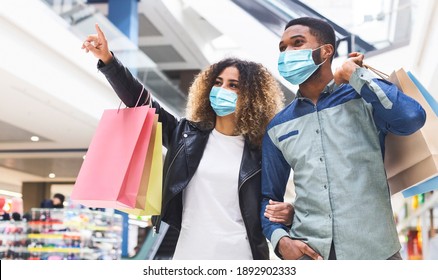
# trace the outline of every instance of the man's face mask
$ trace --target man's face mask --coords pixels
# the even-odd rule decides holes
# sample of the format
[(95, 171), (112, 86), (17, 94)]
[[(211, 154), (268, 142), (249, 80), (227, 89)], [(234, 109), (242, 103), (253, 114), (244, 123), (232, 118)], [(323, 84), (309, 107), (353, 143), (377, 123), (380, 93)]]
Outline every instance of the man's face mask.
[(306, 81), (326, 60), (316, 66), (311, 54), (316, 50), (322, 47), (321, 46), (313, 50), (309, 49), (294, 50), (281, 52), (278, 61), (278, 69), (281, 76), (294, 85), (298, 85)]
[(230, 114), (234, 112), (236, 108), (237, 97), (238, 97), (236, 93), (232, 91), (219, 87), (212, 87), (210, 94), (210, 102), (213, 109), (218, 116), (225, 116)]

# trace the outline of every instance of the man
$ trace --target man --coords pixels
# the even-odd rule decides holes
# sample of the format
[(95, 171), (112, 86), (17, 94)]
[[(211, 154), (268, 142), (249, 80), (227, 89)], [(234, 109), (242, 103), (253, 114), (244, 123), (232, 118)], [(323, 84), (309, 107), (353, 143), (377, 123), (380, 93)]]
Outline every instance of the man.
[(55, 193), (52, 198), (53, 199), (46, 199), (42, 201), (40, 207), (43, 208), (64, 208), (63, 202), (64, 204), (65, 197), (63, 194), (59, 193)]
[[(297, 18), (287, 24), (280, 43), (279, 72), (287, 81), (300, 86), (295, 100), (274, 117), (269, 125), (263, 141), (262, 174), (262, 192), (263, 198), (261, 211), (263, 232), (271, 242), (277, 254), (284, 259), (360, 259), (400, 259), (400, 245), (393, 216), (383, 160), (385, 134), (389, 132), (400, 135), (409, 135), (422, 127), (425, 121), (425, 111), (416, 101), (402, 93), (391, 83), (377, 79), (362, 67), (363, 54), (353, 53), (333, 75), (331, 63), (335, 50), (335, 36), (333, 28), (324, 21), (311, 18)], [(290, 230), (283, 225), (269, 220), (275, 207), (270, 201), (282, 201), (291, 168), (294, 172), (294, 181), (296, 194), (294, 219)]]

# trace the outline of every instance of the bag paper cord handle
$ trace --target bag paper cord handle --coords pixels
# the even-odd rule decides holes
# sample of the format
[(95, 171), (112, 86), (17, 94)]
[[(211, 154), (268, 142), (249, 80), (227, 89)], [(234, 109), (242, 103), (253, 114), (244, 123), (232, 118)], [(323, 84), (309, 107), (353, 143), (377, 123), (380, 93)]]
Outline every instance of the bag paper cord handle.
[[(144, 85), (142, 85), (142, 89), (139, 96), (137, 101), (134, 107), (134, 108), (138, 106), (140, 100), (143, 94), (144, 89)], [(119, 113), (120, 108), (123, 102), (121, 100), (118, 107), (117, 113)]]
[(365, 64), (363, 64), (363, 68), (364, 66), (367, 70), (368, 69), (380, 77), (385, 80), (388, 80), (389, 76), (389, 75), (369, 65)]

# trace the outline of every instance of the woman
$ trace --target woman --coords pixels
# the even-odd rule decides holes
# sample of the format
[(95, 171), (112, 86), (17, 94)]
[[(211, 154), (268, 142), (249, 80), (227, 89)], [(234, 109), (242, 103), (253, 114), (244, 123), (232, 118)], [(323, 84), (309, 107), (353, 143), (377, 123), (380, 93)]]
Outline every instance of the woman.
[[(190, 89), (187, 107), (187, 118), (178, 120), (160, 106), (131, 74), (109, 50), (104, 34), (96, 24), (97, 35), (89, 35), (81, 48), (93, 53), (99, 59), (98, 66), (118, 95), (127, 106), (135, 106), (140, 96), (140, 104), (150, 105), (155, 108), (163, 128), (163, 145), (168, 149), (164, 165), (163, 199), (161, 219), (180, 231), (175, 253), (173, 259), (269, 259), (269, 254), (266, 240), (262, 233), (259, 214), (260, 209), (261, 191), (261, 145), (263, 133), (269, 121), (282, 107), (283, 95), (274, 78), (262, 65), (233, 58), (225, 59), (210, 66), (196, 77)], [(288, 217), (292, 216), (290, 209)]]

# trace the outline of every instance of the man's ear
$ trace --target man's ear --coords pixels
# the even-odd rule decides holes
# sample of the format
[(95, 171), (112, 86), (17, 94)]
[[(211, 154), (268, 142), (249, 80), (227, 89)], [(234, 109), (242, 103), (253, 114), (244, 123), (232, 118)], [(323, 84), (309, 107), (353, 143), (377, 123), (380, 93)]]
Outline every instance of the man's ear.
[(324, 61), (325, 60), (328, 59), (329, 61), (334, 54), (334, 49), (333, 45), (329, 44), (326, 44), (322, 46), (321, 54)]

